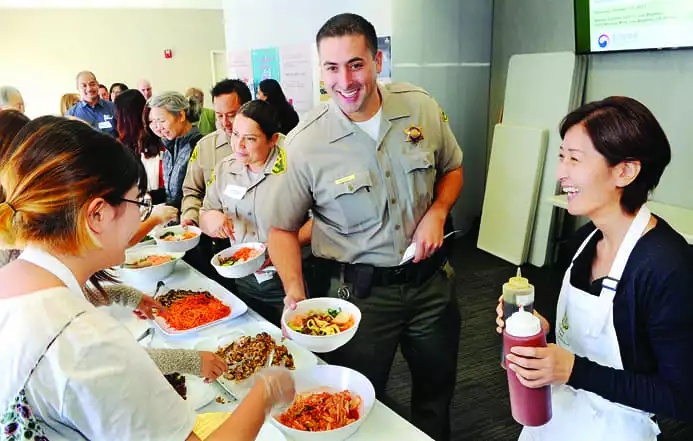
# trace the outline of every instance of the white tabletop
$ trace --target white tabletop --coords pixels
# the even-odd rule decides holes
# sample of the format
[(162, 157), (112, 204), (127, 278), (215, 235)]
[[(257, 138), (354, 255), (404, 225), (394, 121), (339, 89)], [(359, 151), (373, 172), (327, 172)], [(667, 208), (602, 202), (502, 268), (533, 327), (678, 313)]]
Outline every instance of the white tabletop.
[[(269, 328), (281, 332), (276, 327), (251, 309), (244, 315), (187, 336), (167, 337), (156, 326), (153, 336), (145, 338), (142, 342), (146, 346), (156, 348), (170, 348), (208, 350), (214, 350), (220, 337), (246, 327), (258, 327)], [(348, 439), (355, 441), (377, 440), (382, 441), (401, 441), (430, 440), (432, 439), (380, 402), (377, 402), (359, 431)], [(178, 261), (175, 271), (170, 278), (178, 283), (182, 280), (189, 281), (198, 288), (206, 285), (216, 289), (225, 289), (182, 261)], [(220, 412), (231, 412), (238, 404), (215, 382), (206, 386), (213, 389), (210, 396), (222, 397), (227, 403), (221, 404), (212, 399), (211, 403), (199, 409), (197, 413)], [(141, 335), (152, 323), (138, 320), (128, 311), (116, 306), (109, 308), (110, 313), (123, 322), (135, 336)], [(148, 294), (153, 294), (155, 286), (137, 286)]]

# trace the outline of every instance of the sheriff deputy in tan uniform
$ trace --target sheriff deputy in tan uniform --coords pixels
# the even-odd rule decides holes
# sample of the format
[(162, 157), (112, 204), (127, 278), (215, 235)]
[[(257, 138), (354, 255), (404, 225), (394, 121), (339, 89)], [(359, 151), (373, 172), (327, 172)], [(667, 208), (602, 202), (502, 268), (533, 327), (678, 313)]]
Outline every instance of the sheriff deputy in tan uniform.
[[(252, 99), (250, 90), (244, 82), (236, 79), (225, 79), (216, 84), (211, 91), (213, 106), (217, 120), (217, 130), (202, 138), (196, 146), (191, 155), (183, 185), (183, 196), (181, 208), (181, 225), (199, 225), (199, 211), (204, 199), (208, 187), (214, 180), (214, 171), (222, 160), (233, 153), (229, 139), (233, 131), (233, 122), (237, 112), (242, 105)], [(188, 262), (207, 276), (222, 281), (210, 263), (212, 256), (218, 251), (228, 246), (228, 241), (215, 241), (203, 234), (198, 247), (188, 252), (185, 257)]]
[[(258, 215), (258, 207), (268, 202), (266, 198), (272, 180), (286, 171), (286, 155), (281, 146), (283, 135), (278, 134), (279, 126), (276, 111), (271, 104), (259, 100), (246, 103), (239, 110), (234, 121), (234, 133), (230, 138), (233, 154), (222, 160), (215, 170), (215, 178), (208, 187), (200, 216), (200, 226), (203, 232), (211, 237), (221, 239), (231, 238), (236, 243), (259, 242), (266, 243), (270, 224), (269, 219)], [(279, 326), (283, 305), (284, 291), (280, 280), (273, 268), (269, 267), (263, 271), (235, 281), (234, 293), (238, 295), (254, 310)], [(300, 240), (304, 244), (310, 241), (310, 223), (303, 230)]]
[[(269, 203), (261, 211), (270, 218), (269, 251), (286, 289), (288, 308), (305, 298), (297, 236), (305, 211), (313, 210), (312, 251), (325, 262), (325, 272), (332, 276), (328, 296), (345, 298), (358, 306), (364, 316), (353, 340), (326, 357), (329, 362), (353, 368), (368, 376), (380, 397), (384, 392), (394, 355), (399, 344), (412, 373), (411, 421), (436, 440), (449, 440), (449, 407), (455, 383), (460, 324), (460, 316), (453, 291), (454, 274), (443, 252), (436, 252), (442, 246), (444, 222), (462, 187), (462, 154), (443, 111), (425, 90), (402, 82), (380, 87), (375, 80), (382, 63), (374, 27), (364, 18), (354, 14), (342, 14), (329, 19), (316, 35), (322, 79), (332, 100), (313, 111), (288, 135), (285, 145), (288, 157), (286, 172), (275, 181)], [(418, 249), (414, 261), (400, 265), (406, 249), (414, 241)]]

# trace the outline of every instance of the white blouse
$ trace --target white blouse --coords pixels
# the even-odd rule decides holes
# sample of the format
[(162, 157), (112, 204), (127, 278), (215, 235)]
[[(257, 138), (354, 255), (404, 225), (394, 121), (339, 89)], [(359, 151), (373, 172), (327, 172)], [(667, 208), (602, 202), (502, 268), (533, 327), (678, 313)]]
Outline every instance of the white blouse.
[(52, 346), (31, 377), (26, 389), (28, 401), (34, 412), (44, 423), (49, 439), (89, 440), (185, 440), (192, 431), (196, 418), (195, 410), (180, 397), (166, 380), (146, 352), (120, 324), (106, 313), (98, 310), (81, 295), (62, 287), (0, 300), (0, 372), (4, 373), (0, 387), (0, 409), (4, 410), (20, 389), (29, 372), (48, 343), (71, 318), (82, 311), (87, 311), (68, 326)]
[(141, 158), (142, 162), (145, 168), (148, 180), (148, 191), (156, 190), (160, 188), (159, 186), (160, 180), (160, 172), (161, 154), (151, 158), (146, 158), (142, 153)]

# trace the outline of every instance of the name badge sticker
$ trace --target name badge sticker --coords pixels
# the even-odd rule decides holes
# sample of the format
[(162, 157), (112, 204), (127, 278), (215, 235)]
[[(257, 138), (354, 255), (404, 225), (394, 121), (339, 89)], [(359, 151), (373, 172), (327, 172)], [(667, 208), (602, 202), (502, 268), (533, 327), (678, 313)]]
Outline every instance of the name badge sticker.
[(105, 129), (110, 129), (113, 127), (111, 123), (111, 122), (108, 121), (98, 122), (98, 128), (102, 130)]
[(229, 197), (236, 200), (240, 200), (244, 197), (248, 190), (246, 187), (239, 186), (233, 185), (227, 185), (224, 191), (224, 194)]

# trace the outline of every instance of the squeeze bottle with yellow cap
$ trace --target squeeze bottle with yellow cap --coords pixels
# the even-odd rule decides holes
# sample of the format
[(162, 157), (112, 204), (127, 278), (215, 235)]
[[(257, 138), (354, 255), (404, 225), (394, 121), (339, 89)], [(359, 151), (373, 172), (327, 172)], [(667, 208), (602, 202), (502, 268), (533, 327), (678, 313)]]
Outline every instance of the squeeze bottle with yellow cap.
[[(512, 277), (502, 286), (503, 316), (504, 323), (514, 313), (518, 311), (521, 306), (524, 311), (533, 312), (534, 306), (534, 286), (530, 284), (527, 278), (522, 277), (519, 266), (515, 277)], [(502, 351), (501, 365), (505, 368), (505, 352)]]

